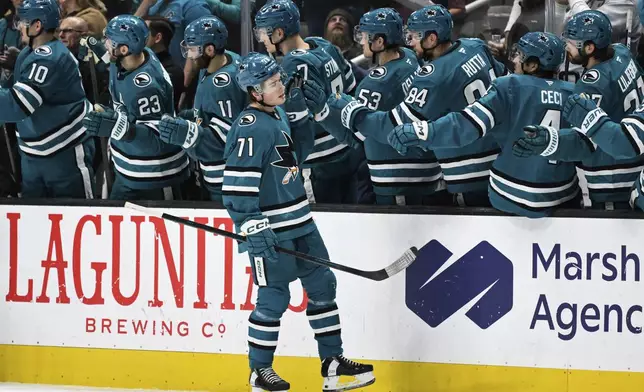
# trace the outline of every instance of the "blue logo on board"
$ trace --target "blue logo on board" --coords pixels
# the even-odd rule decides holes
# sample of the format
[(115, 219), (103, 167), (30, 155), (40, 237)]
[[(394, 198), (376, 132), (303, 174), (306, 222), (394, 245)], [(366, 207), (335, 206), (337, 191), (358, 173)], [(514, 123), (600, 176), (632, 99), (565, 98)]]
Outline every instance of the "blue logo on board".
[[(511, 261), (487, 241), (481, 242), (444, 270), (442, 268), (454, 254), (436, 240), (432, 240), (420, 249), (417, 259), (406, 271), (406, 291), (405, 295), (407, 307), (432, 328), (437, 327), (474, 299), (480, 296), (477, 302), (466, 312), (466, 316), (482, 329), (487, 329), (510, 311), (513, 305), (513, 266)], [(434, 276), (438, 270), (442, 270), (438, 275)]]

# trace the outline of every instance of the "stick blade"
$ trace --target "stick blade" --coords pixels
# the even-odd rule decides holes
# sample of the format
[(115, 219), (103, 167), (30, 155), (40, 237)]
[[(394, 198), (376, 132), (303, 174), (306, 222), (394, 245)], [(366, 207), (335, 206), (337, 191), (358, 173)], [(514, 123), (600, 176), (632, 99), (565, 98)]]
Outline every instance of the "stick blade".
[(373, 276), (374, 280), (384, 280), (391, 277), (408, 268), (416, 259), (418, 252), (417, 247), (411, 247), (404, 252), (403, 255), (390, 265), (384, 269), (376, 272)]
[(140, 205), (129, 202), (125, 202), (124, 207), (133, 210), (143, 213), (143, 214), (155, 216), (162, 217), (162, 213), (157, 212), (149, 208), (141, 206)]

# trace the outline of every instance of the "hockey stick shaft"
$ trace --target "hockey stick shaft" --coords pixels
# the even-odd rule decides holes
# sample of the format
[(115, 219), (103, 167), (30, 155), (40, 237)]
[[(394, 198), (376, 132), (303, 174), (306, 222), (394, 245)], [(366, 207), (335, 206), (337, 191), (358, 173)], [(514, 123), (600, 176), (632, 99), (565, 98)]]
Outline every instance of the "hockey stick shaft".
[[(108, 153), (108, 142), (109, 138), (101, 137), (100, 139), (100, 147), (104, 170), (104, 174), (107, 190), (108, 197), (111, 192), (113, 176), (111, 170), (111, 164)], [(93, 103), (94, 105), (98, 104), (99, 98), (98, 84), (96, 70), (96, 66), (94, 60), (94, 55), (88, 47), (90, 54), (90, 59), (88, 63), (90, 71), (91, 83), (92, 87)]]
[[(241, 235), (186, 219), (165, 213), (160, 213), (133, 203), (126, 202), (125, 207), (131, 209), (150, 215), (159, 217), (179, 224), (188, 226), (242, 242), (247, 241), (246, 237)], [(315, 264), (335, 269), (355, 275), (371, 279), (372, 271), (365, 271), (344, 265), (335, 263), (328, 260), (293, 250), (278, 246), (274, 246), (277, 252), (290, 255), (302, 260)], [(376, 280), (383, 280), (381, 279), (373, 279)]]
[(3, 131), (5, 143), (7, 148), (9, 162), (11, 170), (11, 174), (13, 178), (16, 183), (18, 180), (18, 169), (12, 147), (11, 141), (9, 135), (9, 131), (6, 124), (2, 124)]

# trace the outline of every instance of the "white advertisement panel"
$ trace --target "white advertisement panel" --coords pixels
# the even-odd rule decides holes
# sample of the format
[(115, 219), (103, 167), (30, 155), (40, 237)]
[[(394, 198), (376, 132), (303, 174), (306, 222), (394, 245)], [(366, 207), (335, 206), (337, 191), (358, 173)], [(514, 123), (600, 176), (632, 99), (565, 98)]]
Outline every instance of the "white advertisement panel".
[[(369, 271), (386, 267), (412, 245), (421, 249), (417, 261), (405, 272), (379, 283), (340, 272), (336, 272), (345, 350), (350, 357), (389, 360), (559, 368), (644, 371), (642, 336), (644, 291), (640, 282), (641, 258), (644, 252), (644, 220), (554, 218), (537, 220), (509, 217), (327, 213), (314, 214), (333, 261)], [(246, 352), (247, 319), (253, 308), (254, 295), (248, 259), (231, 240), (121, 208), (34, 206), (0, 206), (0, 344), (90, 347), (241, 354)], [(317, 356), (316, 344), (304, 312), (307, 303), (299, 283), (292, 283), (291, 305), (282, 322), (278, 355)], [(232, 223), (223, 210), (170, 209), (166, 212), (232, 231)]]

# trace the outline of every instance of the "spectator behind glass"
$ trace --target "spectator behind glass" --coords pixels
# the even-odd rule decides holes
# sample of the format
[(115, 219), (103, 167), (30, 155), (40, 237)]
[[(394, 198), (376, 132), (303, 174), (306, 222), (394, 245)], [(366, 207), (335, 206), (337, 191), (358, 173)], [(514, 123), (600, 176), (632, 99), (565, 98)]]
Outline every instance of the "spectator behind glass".
[(74, 54), (77, 56), (81, 37), (88, 33), (88, 26), (86, 21), (79, 17), (67, 17), (61, 21), (58, 31), (60, 41)]
[(144, 19), (150, 30), (150, 34), (145, 45), (154, 52), (171, 79), (174, 90), (174, 98), (175, 110), (177, 109), (180, 97), (185, 90), (183, 86), (184, 76), (183, 70), (174, 62), (168, 50), (174, 34), (174, 27), (166, 18), (155, 16), (149, 16)]
[[(345, 59), (350, 60), (362, 54), (362, 47), (354, 41), (353, 33), (355, 24), (355, 20), (351, 13), (342, 8), (338, 8), (331, 11), (328, 15), (325, 22), (325, 31), (324, 38), (336, 46), (340, 49)], [(367, 70), (350, 63), (356, 79), (357, 84), (368, 74)]]
[(107, 21), (105, 17), (107, 10), (104, 4), (101, 0), (59, 0), (62, 10), (62, 16), (65, 17), (75, 16), (83, 19), (87, 22), (89, 35), (98, 38), (102, 36), (103, 31), (107, 25)]
[(0, 87), (8, 83), (11, 78), (16, 60), (22, 46), (21, 42), (20, 33), (17, 28), (16, 13), (16, 7), (21, 4), (21, 0), (14, 0), (2, 4), (0, 15), (4, 15), (0, 21)]
[(60, 25), (57, 31), (60, 40), (79, 61), (79, 68), (81, 75), (83, 87), (88, 100), (93, 103), (97, 103), (105, 104), (109, 101), (108, 80), (109, 75), (105, 64), (101, 63), (95, 64), (96, 89), (92, 83), (91, 71), (89, 62), (82, 58), (85, 55), (79, 53), (81, 46), (81, 39), (88, 35), (88, 26), (86, 21), (79, 17), (67, 17), (61, 21)]

